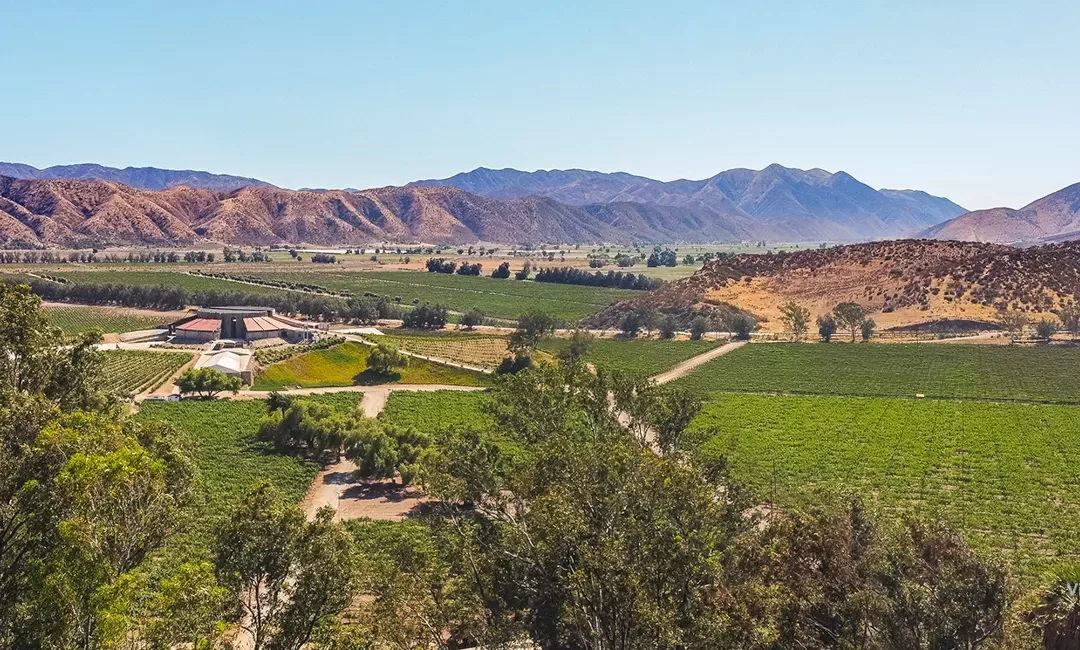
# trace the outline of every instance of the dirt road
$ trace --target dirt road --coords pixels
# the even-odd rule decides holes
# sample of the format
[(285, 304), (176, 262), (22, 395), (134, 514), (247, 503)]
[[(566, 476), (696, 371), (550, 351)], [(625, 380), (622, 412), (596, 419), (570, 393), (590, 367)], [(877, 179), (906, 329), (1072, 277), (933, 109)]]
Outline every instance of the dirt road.
[(747, 342), (743, 341), (735, 341), (720, 346), (700, 355), (698, 355), (680, 363), (668, 370), (653, 377), (652, 380), (659, 384), (668, 383), (684, 376), (697, 367), (701, 365), (741, 347)]

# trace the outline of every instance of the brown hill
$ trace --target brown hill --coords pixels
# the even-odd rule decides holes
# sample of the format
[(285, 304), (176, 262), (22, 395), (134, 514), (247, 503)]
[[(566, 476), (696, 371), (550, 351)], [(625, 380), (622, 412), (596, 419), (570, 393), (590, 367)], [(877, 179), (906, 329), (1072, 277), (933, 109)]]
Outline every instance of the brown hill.
[(792, 299), (810, 309), (815, 316), (829, 311), (839, 302), (852, 301), (861, 304), (882, 329), (938, 320), (992, 320), (1000, 308), (1015, 307), (1036, 314), (1047, 314), (1076, 301), (1080, 293), (1080, 241), (1021, 249), (996, 244), (923, 240), (897, 240), (766, 255), (745, 254), (712, 261), (694, 275), (630, 302), (617, 304), (593, 319), (596, 324), (612, 325), (626, 309), (643, 304), (662, 311), (683, 313), (688, 309), (708, 309), (710, 305), (732, 305), (757, 315), (766, 330), (779, 330), (779, 304)]
[(26, 180), (0, 176), (0, 245), (10, 247), (137, 245), (185, 245), (201, 241), (253, 245), (300, 243), (331, 245), (386, 241), (460, 242), (483, 241), (512, 243), (630, 241), (649, 224), (626, 228), (617, 211), (602, 211), (596, 216), (581, 208), (566, 206), (548, 198), (532, 197), (516, 200), (495, 200), (448, 187), (393, 187), (361, 191), (292, 191), (269, 187), (246, 187), (226, 193), (180, 186), (160, 191), (143, 190), (113, 182), (64, 180)]
[(1020, 243), (1080, 239), (1080, 182), (1040, 199), (1018, 210), (1007, 208), (995, 208), (970, 212), (925, 230), (920, 236), (942, 240), (979, 241), (1001, 243)]

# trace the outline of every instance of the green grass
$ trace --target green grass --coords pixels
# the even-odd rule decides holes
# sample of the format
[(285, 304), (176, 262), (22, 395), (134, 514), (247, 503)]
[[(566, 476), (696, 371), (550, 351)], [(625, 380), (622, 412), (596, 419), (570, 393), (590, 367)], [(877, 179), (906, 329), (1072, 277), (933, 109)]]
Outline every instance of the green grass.
[(697, 453), (708, 460), (726, 456), (735, 477), (748, 485), (758, 499), (790, 506), (814, 498), (815, 486), (841, 487), (878, 502), (888, 510), (948, 519), (978, 547), (1017, 552), (1013, 557), (1029, 574), (1054, 559), (1080, 560), (1080, 474), (1080, 406), (818, 396), (773, 396), (726, 394), (716, 396), (693, 423), (691, 439), (701, 443)]
[(190, 292), (208, 291), (229, 292), (240, 292), (257, 295), (281, 295), (286, 290), (269, 287), (239, 283), (221, 279), (205, 277), (174, 271), (111, 270), (61, 271), (48, 271), (46, 275), (59, 277), (78, 284), (103, 285), (111, 284), (144, 287), (161, 287), (178, 288)]
[(140, 350), (121, 350), (102, 352), (106, 388), (125, 394), (137, 394), (143, 391), (156, 389), (173, 373), (193, 358), (189, 352), (171, 352)]
[(254, 390), (276, 390), (292, 386), (311, 387), (366, 385), (389, 383), (420, 384), (441, 384), (475, 386), (489, 385), (491, 381), (489, 376), (411, 358), (409, 367), (398, 371), (387, 377), (375, 375), (366, 370), (366, 359), (372, 347), (354, 342), (347, 342), (328, 349), (310, 352), (267, 367), (257, 376), (253, 386)]
[[(271, 444), (256, 440), (259, 424), (265, 413), (265, 402), (260, 400), (244, 401), (215, 400), (217, 401), (147, 402), (142, 405), (138, 417), (168, 422), (191, 438), (200, 480), (200, 498), (190, 507), (183, 530), (169, 540), (165, 555), (175, 558), (203, 555), (208, 551), (214, 529), (251, 485), (263, 479), (269, 480), (290, 501), (299, 502), (317, 473), (318, 465), (295, 457), (274, 453)], [(354, 405), (358, 396), (350, 395)], [(317, 396), (321, 399), (331, 396)]]
[(400, 298), (403, 305), (409, 305), (415, 300), (444, 306), (455, 311), (464, 311), (475, 307), (492, 318), (515, 319), (528, 309), (540, 309), (557, 318), (575, 322), (611, 303), (641, 294), (632, 290), (533, 282), (449, 274), (403, 271), (341, 272), (298, 271), (294, 272), (278, 271), (269, 273), (259, 272), (248, 274), (275, 280), (313, 285), (335, 292), (357, 294), (371, 293)]
[(53, 325), (60, 328), (65, 334), (74, 335), (96, 330), (105, 333), (119, 333), (150, 329), (173, 320), (167, 315), (155, 316), (151, 314), (120, 308), (67, 305), (61, 306), (47, 305), (42, 307), (42, 311)]
[(999, 346), (944, 344), (751, 344), (699, 367), (676, 383), (704, 395), (719, 391), (768, 392), (880, 396), (913, 396), (923, 394), (929, 397), (1080, 403), (1080, 348)]
[[(692, 357), (708, 351), (718, 345), (713, 341), (681, 341), (657, 339), (596, 339), (592, 343), (586, 356), (586, 361), (606, 370), (626, 372), (642, 376), (654, 376)], [(543, 342), (539, 348), (554, 355), (569, 344), (569, 339), (550, 339)]]
[(484, 392), (440, 391), (420, 392), (402, 392), (396, 391), (390, 393), (382, 417), (390, 424), (403, 427), (412, 427), (426, 433), (432, 434), (445, 427), (469, 427), (486, 431), (492, 424), (491, 418), (481, 411), (481, 407), (490, 397)]

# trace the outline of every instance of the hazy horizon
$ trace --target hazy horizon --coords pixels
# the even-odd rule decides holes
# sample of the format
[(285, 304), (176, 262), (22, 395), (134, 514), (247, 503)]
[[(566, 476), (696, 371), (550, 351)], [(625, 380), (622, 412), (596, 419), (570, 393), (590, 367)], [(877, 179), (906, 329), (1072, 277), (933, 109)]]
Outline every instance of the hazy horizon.
[(492, 3), (367, 6), (341, 2), (302, 7), (285, 3), (188, 3), (181, 7), (107, 1), (94, 6), (71, 2), (48, 5), (24, 3), (6, 8), (9, 100), (0, 109), (7, 126), (0, 138), (0, 159), (43, 167), (90, 162), (111, 166), (193, 169), (258, 178), (283, 187), (375, 187), (449, 176), (477, 168), (616, 170), (660, 180), (701, 179), (734, 167), (761, 169), (769, 164), (847, 172), (875, 188), (916, 189), (948, 198), (967, 208), (1019, 207), (1080, 180), (1080, 132), (1072, 115), (1080, 93), (1073, 83), (1071, 26), (1080, 18), (1080, 6), (1060, 1), (1021, 6), (1003, 2), (909, 3), (893, 6), (848, 2), (727, 5), (700, 3), (661, 8), (649, 3), (551, 3), (528, 8)]

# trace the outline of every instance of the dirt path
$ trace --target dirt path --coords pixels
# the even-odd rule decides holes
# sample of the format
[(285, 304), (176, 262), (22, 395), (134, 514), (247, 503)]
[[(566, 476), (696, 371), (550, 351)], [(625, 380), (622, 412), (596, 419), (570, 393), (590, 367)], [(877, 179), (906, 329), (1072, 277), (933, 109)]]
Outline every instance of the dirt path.
[(682, 362), (670, 369), (653, 377), (652, 380), (659, 384), (671, 382), (684, 376), (697, 367), (710, 361), (726, 354), (745, 345), (745, 341), (730, 342)]
[(356, 392), (365, 393), (365, 402), (369, 393), (375, 394), (381, 392), (385, 393), (378, 408), (372, 412), (365, 410), (370, 416), (377, 415), (385, 404), (386, 396), (391, 392), (397, 391), (416, 392), (442, 391), (446, 390), (455, 391), (483, 391), (491, 388), (483, 386), (467, 386), (436, 384), (379, 384), (377, 385), (357, 385), (288, 389), (284, 389), (276, 391), (263, 391), (245, 390), (233, 395), (228, 396), (229, 399), (240, 400), (265, 399), (273, 392), (285, 395), (312, 395), (342, 392)]

